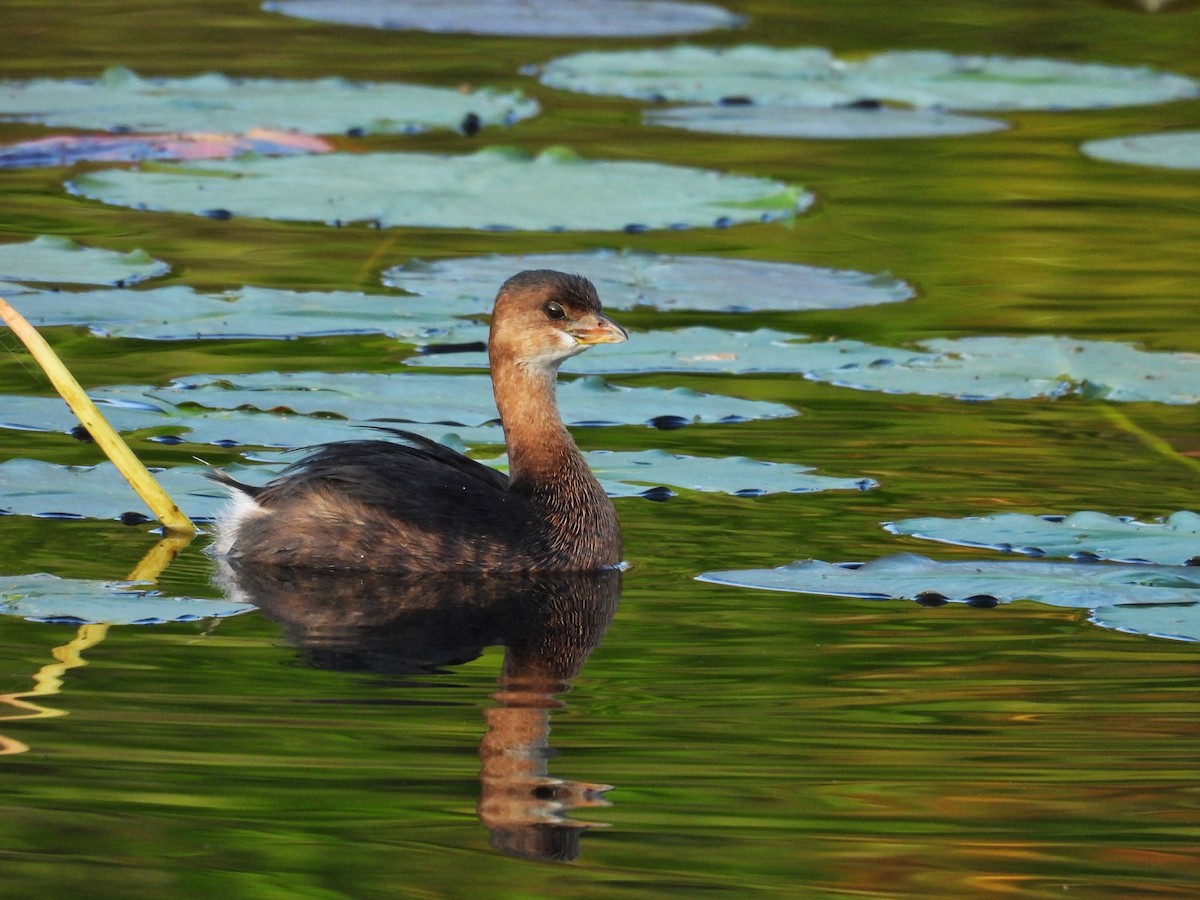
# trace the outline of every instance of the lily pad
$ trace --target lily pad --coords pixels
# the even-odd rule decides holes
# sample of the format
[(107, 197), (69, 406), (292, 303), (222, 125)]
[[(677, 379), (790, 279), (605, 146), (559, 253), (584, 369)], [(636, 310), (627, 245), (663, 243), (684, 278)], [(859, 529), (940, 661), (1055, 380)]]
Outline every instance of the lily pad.
[(55, 236), (42, 236), (26, 242), (0, 244), (0, 282), (21, 282), (27, 287), (37, 284), (106, 285), (126, 285), (166, 274), (171, 268), (140, 250), (125, 253), (93, 247), (85, 247), (67, 238)]
[[(865, 490), (878, 486), (869, 478), (848, 479), (815, 475), (810, 467), (771, 463), (743, 458), (701, 458), (654, 451), (632, 452), (594, 451), (584, 454), (607, 493), (612, 497), (659, 496), (664, 488), (673, 487), (692, 491), (725, 493), (748, 497), (781, 492), (804, 493), (831, 490)], [(149, 512), (115, 468), (107, 462), (91, 466), (64, 466), (31, 459), (13, 459), (0, 463), (0, 514), (53, 518), (119, 520), (137, 524), (149, 520)], [(156, 479), (190, 517), (201, 522), (214, 519), (229, 503), (228, 491), (205, 476), (211, 470), (200, 466), (180, 466), (156, 471)], [(289, 454), (285, 457), (272, 456), (265, 465), (234, 465), (227, 469), (237, 479), (254, 484), (266, 483), (297, 457)], [(507, 466), (503, 456), (484, 462), (501, 470)]]
[(999, 120), (949, 113), (939, 109), (909, 109), (870, 103), (835, 107), (731, 105), (691, 106), (647, 110), (642, 117), (649, 124), (700, 132), (744, 136), (815, 139), (884, 139), (958, 136), (989, 133), (1006, 129), (1008, 124)]
[(43, 573), (19, 576), (0, 576), (0, 614), (20, 617), (31, 621), (76, 624), (94, 623), (148, 625), (176, 622), (188, 622), (238, 615), (253, 611), (255, 607), (228, 601), (166, 596), (143, 583), (111, 582), (62, 578)]
[(1142, 401), (1176, 404), (1200, 403), (1200, 354), (1148, 352), (1123, 343), (1042, 336), (1024, 338), (980, 337), (929, 340), (919, 344), (928, 354), (916, 355), (903, 352), (905, 358), (888, 359), (886, 350), (872, 363), (853, 362), (835, 371), (806, 371), (809, 378), (860, 389), (944, 396), (975, 400), (1014, 399), (1076, 395), (1089, 399), (1129, 402)]
[(201, 134), (59, 135), (0, 146), (0, 168), (62, 167), (81, 162), (136, 162), (148, 160), (227, 159), (249, 153), (264, 155), (286, 155), (333, 152), (334, 146), (321, 138), (302, 134), (255, 129), (245, 135)]
[(755, 496), (774, 493), (804, 493), (831, 490), (866, 490), (879, 486), (871, 478), (839, 478), (816, 475), (811, 467), (762, 461), (741, 457), (700, 457), (672, 454), (659, 449), (637, 452), (593, 451), (585, 454), (591, 468), (611, 496), (632, 496), (644, 494), (646, 487), (671, 486), (693, 491)]
[[(60, 292), (35, 293), (22, 296), (16, 306), (34, 326), (83, 325), (99, 336), (172, 340), (243, 337), (284, 339), (292, 337), (378, 333), (419, 345), (435, 342), (486, 342), (487, 327), (478, 322), (452, 318), (442, 303), (431, 298), (365, 294), (357, 292), (305, 292), (249, 287), (220, 292), (200, 292), (184, 285), (145, 290), (112, 290), (74, 293)], [(462, 304), (460, 315), (490, 312), (490, 303)]]
[(691, 310), (742, 312), (774, 310), (797, 311), (846, 308), (903, 301), (915, 295), (910, 285), (889, 276), (784, 263), (701, 256), (661, 255), (641, 252), (601, 250), (581, 253), (485, 256), (450, 259), (429, 263), (417, 261), (387, 269), (383, 275), (383, 283), (447, 305), (447, 313), (466, 314), (491, 301), (498, 284), (515, 272), (527, 269), (550, 269), (582, 273), (596, 284), (606, 310), (620, 310), (647, 307), (662, 310)]
[(927, 606), (951, 600), (981, 606), (1026, 599), (1059, 607), (1091, 609), (1094, 623), (1138, 633), (1184, 640), (1200, 640), (1200, 568), (1093, 563), (1030, 561), (972, 561), (940, 562), (910, 554), (898, 554), (862, 564), (832, 564), (814, 560), (802, 561), (778, 568), (709, 572), (698, 577), (701, 581), (758, 589), (874, 599), (915, 599)]
[(351, 82), (337, 77), (309, 80), (230, 78), (217, 72), (188, 78), (142, 78), (125, 68), (108, 68), (99, 79), (42, 79), (0, 82), (0, 121), (18, 121), (105, 131), (247, 133), (257, 129), (293, 130), (311, 134), (355, 133), (374, 134), (414, 133), (433, 128), (459, 128), (471, 116), (471, 131), (481, 126), (512, 123), (538, 114), (537, 103), (521, 95), (484, 90), (469, 91), (409, 84)]
[[(127, 402), (189, 404), (210, 409), (253, 409), (339, 417), (354, 421), (378, 419), (459, 425), (482, 425), (498, 420), (488, 376), (302, 372), (294, 373), (262, 372), (239, 375), (196, 375), (177, 380), (165, 388), (126, 386), (100, 388), (91, 392), (97, 398)], [(682, 388), (620, 387), (591, 376), (559, 384), (557, 401), (565, 422), (576, 425), (667, 424), (731, 422), (793, 416), (796, 412), (786, 405), (696, 392)]]
[(568, 4), (555, 0), (273, 0), (262, 5), (264, 10), (317, 21), (392, 30), (415, 30), (444, 33), (550, 37), (590, 37), (647, 36), (694, 33), (737, 26), (742, 19), (712, 4), (655, 0), (572, 0)]
[(950, 54), (936, 51), (892, 51), (861, 59), (841, 60), (823, 48), (780, 48), (746, 45), (722, 49), (689, 46), (635, 51), (589, 51), (556, 59), (541, 68), (541, 81), (548, 86), (591, 94), (614, 95), (655, 101), (700, 102), (750, 102), (761, 105), (835, 107), (869, 100), (965, 110), (1047, 110), (1096, 108), (1137, 105), (1193, 98), (1200, 94), (1200, 86), (1192, 79), (1143, 67), (1123, 67), (1042, 59)]
[(1138, 165), (1190, 170), (1200, 169), (1200, 131), (1176, 131), (1091, 141), (1082, 144), (1081, 150), (1085, 155), (1106, 161)]
[[(682, 372), (739, 374), (765, 372), (828, 373), (852, 366), (892, 365), (897, 351), (853, 341), (807, 341), (804, 336), (765, 329), (743, 332), (705, 327), (693, 327), (674, 330), (661, 329), (636, 335), (636, 340), (609, 348), (602, 354), (586, 354), (573, 358), (567, 366), (572, 372), (603, 373)], [(486, 367), (488, 358), (482, 349), (411, 357), (404, 362), (411, 365), (447, 367)], [(917, 353), (910, 355), (924, 360), (924, 355)]]
[(1154, 563), (1170, 565), (1200, 564), (1200, 514), (1188, 511), (1175, 512), (1164, 521), (1148, 522), (1085, 511), (1065, 516), (1039, 516), (1011, 513), (961, 519), (913, 518), (885, 524), (889, 532), (963, 546), (984, 548), (1026, 555), (1110, 560), (1129, 563)]
[(520, 152), (493, 148), (462, 156), (405, 153), (337, 154), (143, 166), (142, 170), (104, 170), (78, 177), (68, 187), (78, 195), (116, 205), (220, 217), (243, 216), (339, 224), (365, 221), (381, 227), (401, 226), (511, 230), (637, 230), (679, 227), (711, 227), (791, 218), (813, 200), (800, 189), (770, 180), (654, 163), (586, 161), (565, 150), (548, 150), (533, 159)]

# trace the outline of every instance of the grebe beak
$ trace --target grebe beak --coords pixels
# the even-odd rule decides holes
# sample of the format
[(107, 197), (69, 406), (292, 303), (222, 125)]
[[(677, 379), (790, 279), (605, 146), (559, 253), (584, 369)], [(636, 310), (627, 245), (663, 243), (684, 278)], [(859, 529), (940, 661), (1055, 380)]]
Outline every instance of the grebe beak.
[(614, 321), (604, 316), (598, 316), (594, 324), (586, 324), (582, 323), (569, 329), (570, 334), (581, 344), (588, 345), (608, 343), (620, 343), (628, 340), (628, 333), (623, 327)]

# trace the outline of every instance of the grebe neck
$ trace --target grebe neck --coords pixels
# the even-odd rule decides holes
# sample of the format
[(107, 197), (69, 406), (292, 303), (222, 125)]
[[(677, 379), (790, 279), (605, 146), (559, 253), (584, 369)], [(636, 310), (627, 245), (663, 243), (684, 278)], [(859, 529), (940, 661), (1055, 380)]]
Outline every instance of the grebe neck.
[(561, 483), (563, 474), (580, 470), (590, 473), (573, 439), (561, 419), (556, 402), (556, 386), (557, 366), (526, 364), (505, 360), (493, 361), (492, 374), (493, 388), (503, 427), (509, 458), (509, 476), (514, 488)]

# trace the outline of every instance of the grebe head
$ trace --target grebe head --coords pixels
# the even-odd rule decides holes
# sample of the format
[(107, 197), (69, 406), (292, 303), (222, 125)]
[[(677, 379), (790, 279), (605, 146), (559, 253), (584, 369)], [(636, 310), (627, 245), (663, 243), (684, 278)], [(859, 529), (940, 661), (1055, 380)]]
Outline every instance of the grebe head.
[(583, 351), (593, 344), (623, 342), (629, 338), (625, 329), (604, 315), (594, 285), (584, 277), (550, 270), (529, 270), (514, 275), (503, 284), (496, 299), (489, 339), (489, 354), (493, 365), (511, 361), (523, 366), (554, 370), (566, 359)]

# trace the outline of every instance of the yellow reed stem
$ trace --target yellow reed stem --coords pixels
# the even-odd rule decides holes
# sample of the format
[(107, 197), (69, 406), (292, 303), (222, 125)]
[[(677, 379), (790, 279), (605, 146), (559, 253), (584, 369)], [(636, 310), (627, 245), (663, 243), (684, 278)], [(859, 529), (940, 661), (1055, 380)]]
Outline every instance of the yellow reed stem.
[(0, 316), (13, 332), (25, 345), (84, 427), (168, 532), (192, 535), (196, 533), (196, 527), (167, 494), (119, 435), (104, 418), (96, 406), (59, 358), (36, 330), (12, 307), (0, 297)]

